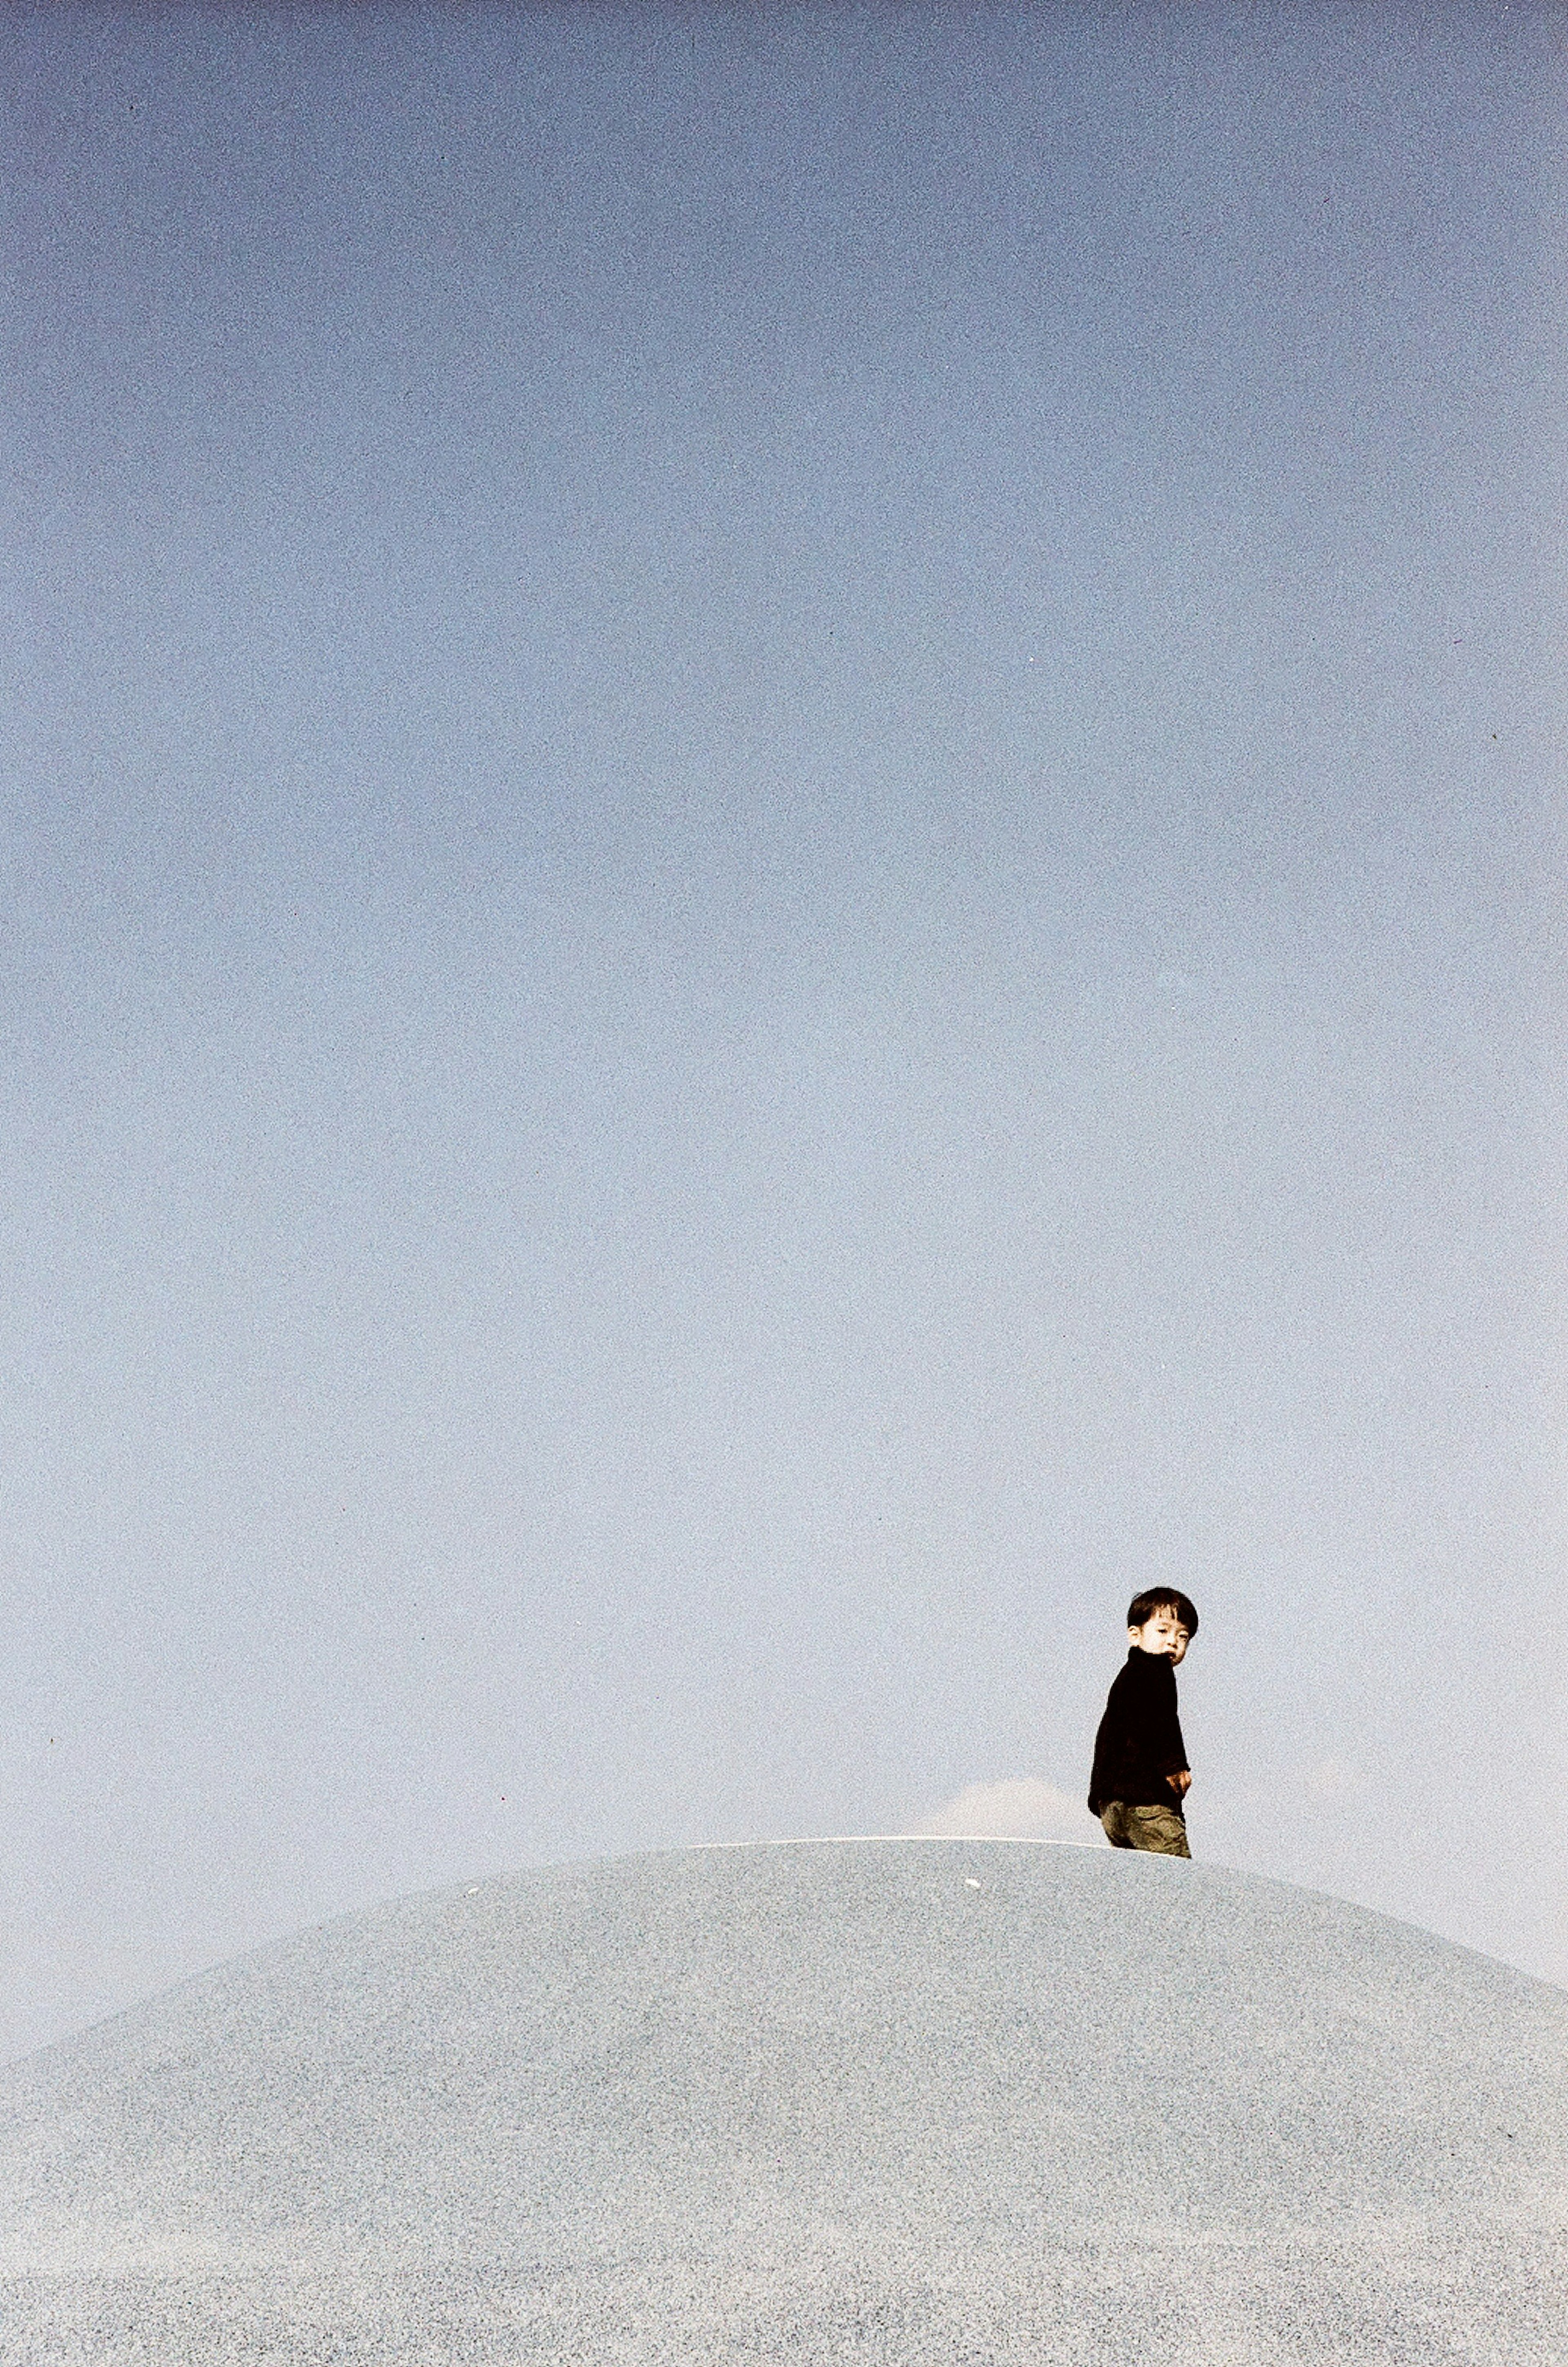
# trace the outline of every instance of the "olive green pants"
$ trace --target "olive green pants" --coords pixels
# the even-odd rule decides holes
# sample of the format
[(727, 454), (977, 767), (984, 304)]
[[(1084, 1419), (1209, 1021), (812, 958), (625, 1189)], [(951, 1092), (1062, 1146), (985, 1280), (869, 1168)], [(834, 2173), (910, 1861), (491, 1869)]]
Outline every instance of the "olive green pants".
[(1100, 1818), (1112, 1846), (1190, 1859), (1184, 1820), (1174, 1810), (1156, 1805), (1134, 1805), (1113, 1800), (1106, 1805)]

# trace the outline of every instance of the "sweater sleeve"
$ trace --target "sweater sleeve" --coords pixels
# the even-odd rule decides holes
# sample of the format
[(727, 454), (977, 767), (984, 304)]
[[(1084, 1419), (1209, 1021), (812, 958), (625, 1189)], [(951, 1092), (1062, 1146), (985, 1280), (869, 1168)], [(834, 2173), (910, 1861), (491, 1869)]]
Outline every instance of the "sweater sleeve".
[(1146, 1747), (1153, 1772), (1166, 1777), (1187, 1767), (1185, 1746), (1179, 1724), (1175, 1670), (1168, 1659), (1144, 1656), (1150, 1660), (1153, 1682), (1148, 1684), (1148, 1726), (1146, 1731)]

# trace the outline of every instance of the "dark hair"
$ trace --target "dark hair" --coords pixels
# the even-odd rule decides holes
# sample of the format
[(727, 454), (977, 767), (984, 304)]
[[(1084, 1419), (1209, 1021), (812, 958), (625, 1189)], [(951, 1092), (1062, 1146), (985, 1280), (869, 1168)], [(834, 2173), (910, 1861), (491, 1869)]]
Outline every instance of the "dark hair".
[(1186, 1595), (1175, 1590), (1156, 1588), (1138, 1593), (1130, 1605), (1127, 1616), (1127, 1626), (1142, 1628), (1158, 1610), (1173, 1610), (1191, 1638), (1197, 1635), (1199, 1621), (1196, 1608)]

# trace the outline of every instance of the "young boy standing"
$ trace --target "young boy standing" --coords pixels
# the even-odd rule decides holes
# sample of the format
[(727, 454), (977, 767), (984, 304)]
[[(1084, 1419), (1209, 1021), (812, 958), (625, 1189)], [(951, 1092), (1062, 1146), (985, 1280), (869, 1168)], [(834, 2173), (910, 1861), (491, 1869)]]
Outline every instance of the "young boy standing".
[(1191, 1783), (1179, 1718), (1175, 1672), (1198, 1628), (1198, 1614), (1190, 1599), (1178, 1591), (1156, 1589), (1136, 1595), (1128, 1610), (1128, 1659), (1113, 1682), (1097, 1734), (1088, 1806), (1101, 1822), (1112, 1846), (1190, 1858), (1181, 1803)]

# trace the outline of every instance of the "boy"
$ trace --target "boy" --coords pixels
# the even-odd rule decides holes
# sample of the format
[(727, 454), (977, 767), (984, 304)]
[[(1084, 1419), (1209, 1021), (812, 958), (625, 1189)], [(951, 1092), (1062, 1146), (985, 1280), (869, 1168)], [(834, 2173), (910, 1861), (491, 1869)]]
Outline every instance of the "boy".
[(1112, 1846), (1190, 1858), (1181, 1803), (1191, 1783), (1179, 1720), (1175, 1672), (1198, 1628), (1198, 1614), (1190, 1599), (1178, 1591), (1158, 1588), (1138, 1594), (1128, 1608), (1128, 1660), (1113, 1682), (1097, 1734), (1088, 1806), (1101, 1822)]

